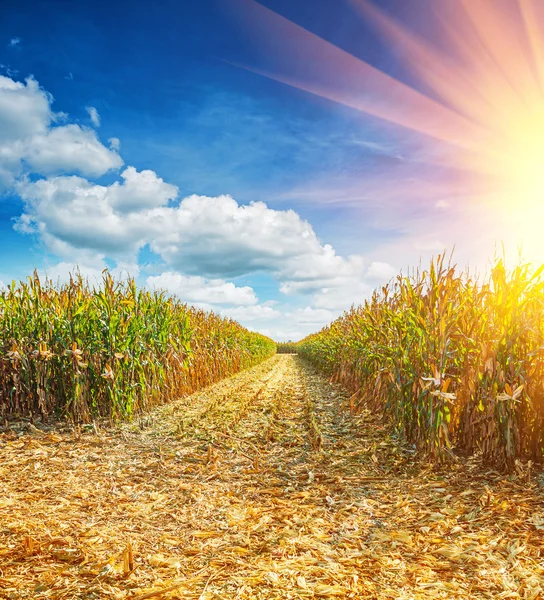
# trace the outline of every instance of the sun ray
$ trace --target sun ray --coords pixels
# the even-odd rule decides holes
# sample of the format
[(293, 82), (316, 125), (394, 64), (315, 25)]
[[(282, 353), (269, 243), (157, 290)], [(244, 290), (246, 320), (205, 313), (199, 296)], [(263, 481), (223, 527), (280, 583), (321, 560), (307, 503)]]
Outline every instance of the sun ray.
[(421, 135), (423, 154), (429, 164), (449, 168), (466, 182), (467, 201), (484, 203), (497, 212), (497, 221), (516, 225), (511, 237), (522, 238), (521, 228), (544, 260), (544, 246), (540, 241), (540, 225), (544, 215), (544, 0), (458, 0), (433, 4), (434, 41), (424, 38), (396, 20), (370, 0), (348, 0), (357, 13), (377, 29), (422, 85), (415, 89), (252, 0), (228, 0), (256, 40), (256, 47), (262, 51), (262, 63), (240, 66), (299, 89), (350, 107)]
[(334, 45), (252, 0), (232, 0), (233, 11), (248, 25), (252, 35), (274, 60), (274, 67), (270, 69), (237, 63), (238, 65), (286, 84), (361, 111), (433, 138), (466, 148), (466, 140), (480, 132), (478, 127), (464, 117)]
[(520, 9), (528, 35), (534, 63), (534, 69), (541, 93), (544, 97), (544, 5), (538, 0), (518, 0)]
[(490, 107), (486, 100), (485, 96), (480, 96), (480, 91), (471, 79), (456, 62), (440, 51), (436, 46), (432, 46), (420, 39), (393, 19), (388, 17), (374, 5), (365, 0), (349, 0), (355, 9), (365, 18), (371, 20), (386, 37), (395, 40), (402, 49), (401, 56), (410, 57), (406, 64), (413, 72), (448, 104), (459, 110), (466, 116), (480, 123), (484, 121)]
[(506, 4), (501, 0), (496, 0), (491, 3), (486, 0), (458, 0), (488, 52), (512, 89), (529, 109), (536, 102), (541, 100), (538, 86), (523, 49), (524, 32), (520, 27), (520, 21), (517, 3), (511, 1)]

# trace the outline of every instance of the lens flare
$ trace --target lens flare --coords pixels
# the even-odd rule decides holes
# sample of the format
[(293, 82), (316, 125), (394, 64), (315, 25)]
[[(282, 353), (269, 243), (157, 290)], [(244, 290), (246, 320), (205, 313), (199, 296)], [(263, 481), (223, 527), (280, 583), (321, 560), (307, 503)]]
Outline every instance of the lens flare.
[(289, 85), (355, 109), (421, 135), (428, 163), (450, 168), (474, 186), (466, 201), (486, 204), (507, 226), (509, 238), (523, 244), (525, 253), (537, 260), (544, 260), (544, 244), (540, 230), (544, 217), (544, 0), (460, 0), (429, 3), (413, 2), (414, 8), (425, 6), (432, 19), (432, 31), (424, 38), (393, 18), (368, 0), (348, 0), (355, 12), (383, 36), (419, 83), (411, 87), (252, 0), (230, 0), (233, 10), (255, 38), (255, 47), (261, 51), (261, 64), (243, 67)]

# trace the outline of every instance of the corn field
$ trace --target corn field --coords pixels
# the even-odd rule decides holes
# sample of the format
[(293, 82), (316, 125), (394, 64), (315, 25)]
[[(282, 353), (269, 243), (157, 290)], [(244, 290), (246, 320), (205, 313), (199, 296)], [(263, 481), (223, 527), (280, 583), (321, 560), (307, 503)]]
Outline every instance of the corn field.
[(91, 287), (82, 277), (73, 277), (68, 285), (55, 286), (49, 281), (41, 281), (37, 275), (0, 293), (0, 416), (11, 415), (56, 415), (68, 417), (75, 422), (87, 422), (95, 417), (128, 418), (135, 413), (190, 393), (261, 361), (275, 353), (275, 343), (264, 336), (250, 332), (234, 321), (187, 306), (161, 293), (137, 289), (134, 281), (116, 282), (107, 272), (100, 286)]
[(297, 352), (297, 344), (293, 342), (285, 342), (281, 343), (277, 343), (277, 353), (280, 354), (296, 354)]
[(364, 406), (383, 415), (401, 438), (439, 459), (446, 459), (448, 455), (481, 453), (486, 462), (510, 466), (517, 460), (541, 460), (544, 450), (544, 267), (536, 270), (525, 264), (508, 272), (499, 260), (487, 278), (481, 281), (466, 272), (460, 273), (441, 257), (426, 270), (399, 277), (360, 306), (352, 309), (320, 332), (309, 336), (299, 343), (298, 352), (350, 388), (352, 394), (350, 410), (355, 412)]

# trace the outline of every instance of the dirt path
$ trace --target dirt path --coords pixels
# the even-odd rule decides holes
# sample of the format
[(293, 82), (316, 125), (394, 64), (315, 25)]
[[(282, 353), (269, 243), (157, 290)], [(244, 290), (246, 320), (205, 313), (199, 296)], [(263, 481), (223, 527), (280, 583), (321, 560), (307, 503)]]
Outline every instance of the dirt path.
[(291, 355), (279, 355), (261, 365), (121, 428), (104, 430), (7, 433), (0, 436), (0, 598), (49, 598), (53, 599), (146, 598), (240, 599), (337, 597), (385, 599), (446, 598), (544, 598), (544, 505), (538, 478), (529, 473), (510, 478), (491, 471), (483, 474), (470, 464), (435, 471), (414, 459), (412, 452), (391, 440), (380, 423), (367, 414), (351, 419), (343, 392)]

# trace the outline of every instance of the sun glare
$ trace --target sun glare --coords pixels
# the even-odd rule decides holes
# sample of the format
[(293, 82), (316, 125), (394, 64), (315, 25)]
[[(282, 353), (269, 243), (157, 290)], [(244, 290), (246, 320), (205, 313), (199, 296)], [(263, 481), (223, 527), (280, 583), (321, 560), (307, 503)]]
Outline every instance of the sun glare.
[[(544, 120), (520, 115), (520, 119), (514, 119), (508, 135), (506, 145), (497, 162), (495, 175), (499, 184), (499, 191), (502, 189), (509, 202), (527, 209), (533, 208), (535, 204), (539, 207), (544, 202)], [(544, 102), (542, 108), (544, 113)]]
[[(287, 84), (356, 109), (422, 135), (429, 162), (454, 169), (476, 184), (473, 194), (467, 194), (467, 202), (488, 202), (501, 221), (512, 225), (502, 242), (522, 245), (528, 258), (544, 263), (544, 244), (540, 227), (544, 213), (544, 2), (540, 0), (462, 0), (424, 4), (432, 11), (432, 36), (419, 35), (367, 0), (349, 0), (357, 13), (381, 33), (408, 69), (421, 83), (417, 90), (313, 34), (252, 0), (240, 0), (235, 3), (267, 57), (273, 57), (266, 68), (243, 65), (250, 69)], [(448, 152), (433, 152), (433, 144), (447, 144)]]

